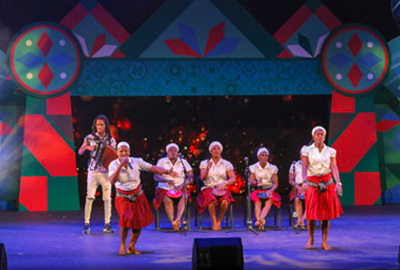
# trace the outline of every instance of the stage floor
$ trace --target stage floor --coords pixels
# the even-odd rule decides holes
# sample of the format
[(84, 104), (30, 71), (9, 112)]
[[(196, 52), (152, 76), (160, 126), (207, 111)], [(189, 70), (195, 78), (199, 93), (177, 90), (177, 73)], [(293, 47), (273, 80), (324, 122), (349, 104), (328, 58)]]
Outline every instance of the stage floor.
[[(262, 232), (257, 236), (248, 231), (227, 233), (225, 231), (215, 232), (210, 231), (206, 233), (189, 231), (185, 237), (183, 233), (168, 233), (156, 231), (153, 224), (144, 229), (136, 247), (144, 254), (121, 256), (117, 254), (119, 249), (119, 239), (118, 217), (113, 208), (112, 224), (116, 232), (112, 234), (103, 233), (103, 207), (94, 207), (90, 235), (82, 235), (83, 219), (83, 211), (23, 213), (0, 211), (0, 243), (5, 243), (9, 270), (26, 269), (151, 269), (191, 269), (192, 251), (194, 238), (238, 237), (242, 238), (245, 269), (398, 269), (398, 257), (400, 234), (400, 205), (381, 206), (344, 207), (345, 213), (331, 223), (329, 242), (334, 251), (325, 251), (321, 249), (321, 229), (316, 230), (315, 244), (313, 250), (307, 250), (303, 247), (309, 236), (305, 230), (297, 234), (289, 226), (287, 207), (283, 206), (282, 219), (283, 230), (269, 230)], [(243, 214), (235, 205), (235, 229), (243, 229)], [(204, 214), (203, 220), (204, 226), (210, 226), (209, 214)], [(273, 212), (267, 218), (267, 225), (273, 225)], [(169, 226), (164, 215), (162, 215), (161, 227)], [(192, 227), (195, 220), (192, 215)]]

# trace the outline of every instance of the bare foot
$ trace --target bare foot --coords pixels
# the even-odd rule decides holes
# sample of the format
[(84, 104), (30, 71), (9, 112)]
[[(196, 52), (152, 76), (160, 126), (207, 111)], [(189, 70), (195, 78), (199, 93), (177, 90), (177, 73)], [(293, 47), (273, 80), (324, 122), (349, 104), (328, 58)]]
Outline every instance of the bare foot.
[(260, 218), (259, 221), (259, 228), (257, 229), (262, 230), (266, 229), (265, 228), (265, 226), (266, 222), (264, 218)]
[(333, 250), (333, 248), (326, 243), (322, 243), (322, 248), (325, 250)]
[(215, 231), (219, 231), (220, 229), (220, 227), (218, 223), (216, 223), (212, 225), (212, 230)]
[(260, 224), (260, 219), (259, 219), (255, 222), (255, 226), (259, 226)]
[(309, 240), (306, 245), (305, 244), (306, 249), (310, 249), (314, 243), (314, 241), (313, 240)]
[(134, 248), (129, 247), (128, 250), (129, 251), (126, 253), (130, 254), (139, 255), (142, 253), (140, 251)]
[(175, 225), (174, 230), (177, 231), (179, 231), (181, 225), (181, 221), (180, 220), (176, 220), (174, 221)]
[(121, 255), (126, 255), (127, 254), (126, 251), (125, 247), (121, 247), (118, 254)]

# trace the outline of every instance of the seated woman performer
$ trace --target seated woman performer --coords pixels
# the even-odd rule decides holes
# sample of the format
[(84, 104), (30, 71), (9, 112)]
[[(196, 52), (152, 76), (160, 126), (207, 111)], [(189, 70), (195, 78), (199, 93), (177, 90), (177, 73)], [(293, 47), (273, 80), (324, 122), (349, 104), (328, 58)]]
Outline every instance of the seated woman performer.
[[(264, 146), (257, 151), (258, 162), (250, 166), (250, 184), (254, 187), (256, 187), (256, 190), (252, 191), (250, 195), (251, 200), (253, 200), (255, 204), (255, 215), (257, 220), (255, 224), (259, 230), (264, 230), (265, 223), (266, 223), (265, 219), (269, 212), (273, 203), (278, 209), (281, 205), (281, 196), (275, 191), (278, 187), (278, 167), (268, 162), (269, 155), (269, 151)], [(264, 206), (261, 210), (262, 201), (266, 201)]]
[[(289, 170), (289, 184), (293, 187), (290, 193), (290, 199), (291, 203), (294, 199), (295, 209), (297, 216), (297, 224), (294, 226), (302, 230), (306, 228), (305, 227), (306, 214), (303, 210), (303, 205), (305, 198), (305, 193), (308, 187), (307, 182), (303, 180), (302, 171), (302, 163), (301, 159), (292, 164)], [(301, 157), (301, 153), (303, 147), (300, 151), (300, 159)], [(307, 146), (302, 146), (305, 147)]]
[[(184, 165), (186, 170), (188, 179), (186, 179), (186, 183), (192, 182), (193, 174), (192, 168), (188, 162), (184, 159), (178, 158), (179, 147), (176, 143), (171, 143), (166, 146), (167, 157), (158, 160), (157, 165), (158, 166), (168, 170), (172, 169), (177, 174), (176, 178), (170, 175), (163, 175), (154, 174), (154, 180), (158, 182), (158, 185), (153, 202), (155, 209), (158, 209), (163, 202), (164, 204), (165, 210), (174, 230), (178, 231), (181, 224), (181, 220), (185, 207), (185, 202), (183, 194), (184, 188), (184, 178), (185, 180)], [(176, 218), (174, 220), (174, 212), (173, 199), (179, 199)], [(188, 189), (186, 199), (190, 199), (190, 192)]]
[[(109, 181), (116, 186), (116, 191), (115, 206), (120, 218), (119, 225), (120, 229), (121, 243), (119, 253), (120, 255), (131, 254), (142, 254), (134, 247), (140, 235), (142, 229), (152, 223), (154, 218), (152, 214), (151, 209), (146, 197), (141, 188), (140, 171), (148, 171), (160, 174), (170, 174), (175, 176), (175, 172), (156, 166), (150, 164), (146, 162), (141, 158), (137, 158), (129, 157), (130, 153), (130, 145), (126, 142), (120, 142), (117, 147), (118, 158), (109, 164)], [(130, 229), (132, 230), (131, 239), (128, 248), (126, 252), (126, 240)]]
[[(208, 208), (212, 221), (212, 230), (216, 231), (221, 229), (221, 221), (230, 203), (234, 201), (231, 192), (227, 189), (227, 185), (233, 185), (236, 180), (233, 166), (230, 162), (222, 158), (221, 155), (223, 148), (222, 143), (215, 141), (209, 145), (209, 151), (211, 155), (210, 159), (203, 160), (200, 165), (201, 174), (200, 175), (200, 179), (205, 183), (201, 191), (197, 198), (198, 212), (201, 213), (207, 208)], [(218, 218), (216, 218), (216, 210), (219, 206), (219, 211)]]

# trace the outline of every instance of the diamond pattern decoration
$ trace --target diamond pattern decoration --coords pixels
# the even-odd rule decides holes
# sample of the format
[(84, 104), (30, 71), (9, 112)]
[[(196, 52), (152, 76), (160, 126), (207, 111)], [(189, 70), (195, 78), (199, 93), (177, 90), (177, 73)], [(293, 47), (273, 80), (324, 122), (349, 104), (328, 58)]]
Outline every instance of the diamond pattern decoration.
[(51, 23), (44, 23), (42, 24), (29, 25), (22, 29), (18, 35), (11, 44), (9, 59), (9, 65), (11, 73), (11, 77), (20, 85), (22, 90), (28, 94), (37, 97), (54, 97), (68, 91), (70, 86), (75, 82), (80, 73), (81, 63), (81, 52), (77, 40), (68, 32), (64, 29), (58, 27)]
[(349, 73), (348, 72), (348, 76), (351, 82), (355, 88), (357, 87), (363, 75), (357, 64), (354, 64)]
[(360, 51), (363, 45), (363, 44), (357, 34), (358, 33), (354, 33), (350, 40), (348, 44), (348, 46), (354, 57), (356, 57)]
[(352, 59), (344, 54), (343, 53), (339, 53), (329, 58), (329, 61), (336, 66), (340, 68), (342, 68), (348, 64), (352, 62)]
[(71, 63), (74, 59), (70, 56), (66, 54), (63, 52), (59, 52), (53, 56), (48, 60), (53, 63), (59, 67), (64, 67)]
[(54, 76), (53, 72), (51, 70), (47, 64), (48, 63), (45, 63), (40, 71), (38, 75), (38, 77), (46, 89), (47, 89), (52, 80)]
[(372, 29), (358, 25), (350, 25), (337, 30), (329, 37), (324, 46), (322, 54), (322, 68), (329, 82), (337, 92), (355, 95), (371, 92), (378, 87), (385, 77), (387, 73), (390, 62), (390, 54), (386, 42)]
[(358, 59), (359, 62), (363, 64), (369, 68), (371, 68), (373, 67), (382, 61), (382, 59), (378, 57), (374, 54), (370, 52)]
[(48, 57), (47, 56), (53, 45), (53, 43), (48, 35), (46, 31), (43, 31), (43, 32), (37, 44), (38, 47), (44, 56), (44, 57)]
[(30, 52), (27, 53), (15, 60), (21, 63), (25, 66), (30, 69), (34, 67), (38, 64), (42, 62), (42, 58)]
[(210, 29), (207, 39), (205, 48), (202, 57), (199, 53), (199, 47), (197, 38), (196, 33), (192, 28), (182, 23), (179, 24), (180, 38), (178, 39), (165, 39), (164, 42), (172, 53), (176, 55), (188, 56), (197, 58), (206, 57), (212, 57), (224, 55), (228, 54), (234, 51), (241, 39), (233, 38), (225, 38), (225, 20)]

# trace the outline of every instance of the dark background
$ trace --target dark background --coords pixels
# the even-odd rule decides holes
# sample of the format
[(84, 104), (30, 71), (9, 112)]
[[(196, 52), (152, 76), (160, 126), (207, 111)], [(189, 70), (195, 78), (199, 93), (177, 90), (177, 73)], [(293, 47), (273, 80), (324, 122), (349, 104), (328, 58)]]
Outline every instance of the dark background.
[[(178, 143), (184, 156), (190, 163), (196, 176), (199, 176), (199, 162), (207, 157), (209, 143), (218, 139), (224, 146), (223, 157), (233, 163), (236, 173), (243, 179), (245, 166), (244, 157), (249, 157), (251, 165), (257, 161), (255, 154), (260, 146), (265, 146), (270, 149), (270, 162), (278, 166), (279, 172), (280, 186), (278, 190), (284, 197), (289, 191), (288, 178), (288, 172), (291, 162), (298, 159), (301, 146), (308, 143), (311, 138), (311, 128), (317, 124), (328, 127), (330, 96), (252, 96), (248, 97), (240, 96), (214, 97), (97, 97), (72, 97), (73, 118), (77, 150), (82, 143), (85, 136), (90, 133), (92, 122), (96, 115), (101, 113), (107, 115), (111, 125), (117, 127), (118, 131), (117, 135), (118, 141), (128, 141), (131, 146), (131, 155), (141, 157), (152, 164), (156, 164), (157, 160), (164, 155), (165, 147), (171, 140)], [(88, 153), (78, 157), (80, 192), (81, 199), (85, 197)], [(152, 178), (152, 174), (142, 173), (143, 188), (150, 198), (154, 195), (155, 184)]]

